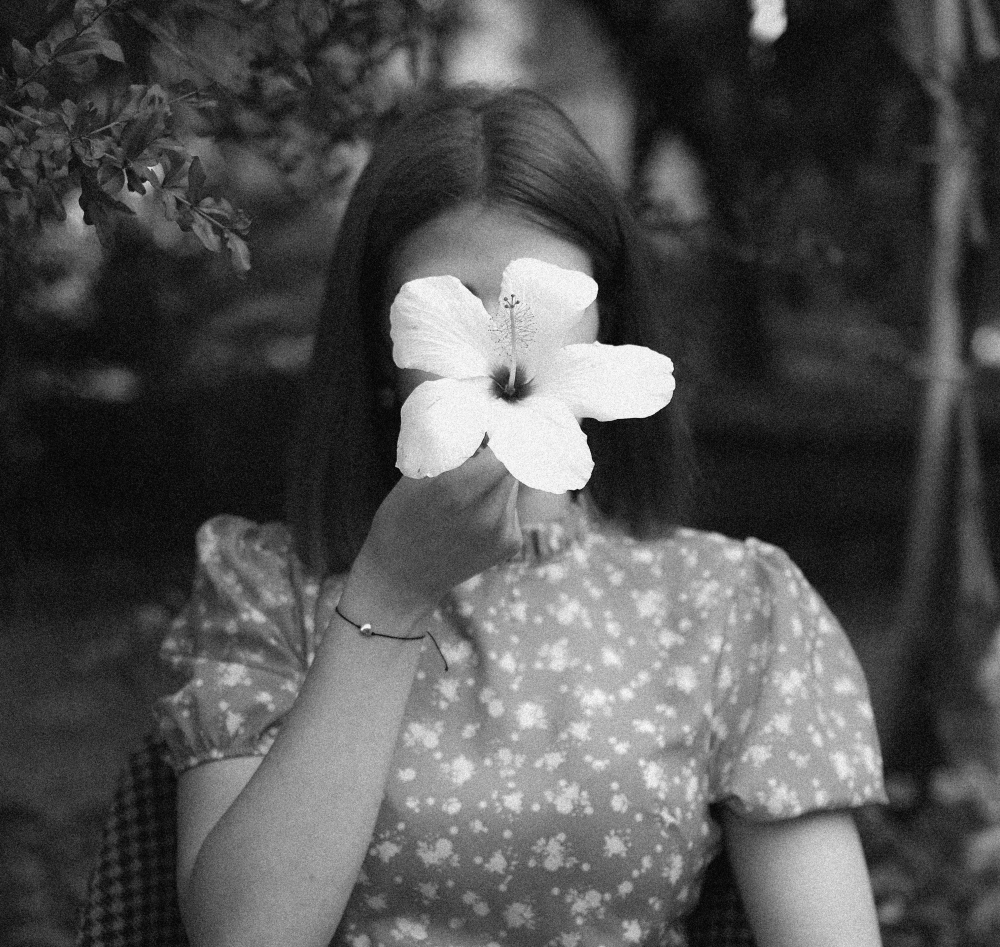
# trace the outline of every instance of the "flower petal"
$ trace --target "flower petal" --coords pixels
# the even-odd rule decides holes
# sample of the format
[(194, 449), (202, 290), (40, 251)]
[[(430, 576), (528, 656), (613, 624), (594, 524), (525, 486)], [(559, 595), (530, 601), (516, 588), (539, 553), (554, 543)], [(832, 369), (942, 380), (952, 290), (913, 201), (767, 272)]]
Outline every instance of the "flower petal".
[(492, 381), (488, 378), (456, 379), (445, 378), (421, 383), (410, 395), (402, 406), (400, 432), (397, 444), (397, 466), (404, 475), (411, 478), (430, 477), (458, 467), (474, 454), (484, 439), (491, 404), (495, 399), (491, 393)]
[(453, 378), (468, 378), (488, 375), (494, 344), (490, 334), (491, 320), (481, 301), (456, 278), (451, 276), (435, 276), (409, 281), (402, 286), (390, 309), (390, 332), (393, 344), (393, 357), (397, 367), (419, 369), (439, 376)]
[(598, 287), (596, 282), (585, 273), (564, 268), (532, 258), (513, 260), (505, 269), (502, 277), (499, 315), (502, 319), (504, 299), (513, 296), (517, 298), (530, 322), (530, 330), (524, 340), (521, 360), (525, 367), (527, 379), (532, 378), (562, 344), (570, 330), (579, 322), (585, 311), (597, 297)]
[(517, 480), (526, 486), (554, 493), (580, 489), (588, 482), (593, 469), (593, 462), (586, 436), (568, 408), (558, 400), (530, 394), (522, 400), (511, 402), (498, 398), (491, 402), (487, 430), (491, 450)]
[(562, 401), (577, 418), (591, 417), (601, 421), (651, 416), (671, 401), (675, 386), (672, 361), (662, 354), (640, 345), (571, 344), (560, 350), (535, 379), (534, 390), (540, 395)]

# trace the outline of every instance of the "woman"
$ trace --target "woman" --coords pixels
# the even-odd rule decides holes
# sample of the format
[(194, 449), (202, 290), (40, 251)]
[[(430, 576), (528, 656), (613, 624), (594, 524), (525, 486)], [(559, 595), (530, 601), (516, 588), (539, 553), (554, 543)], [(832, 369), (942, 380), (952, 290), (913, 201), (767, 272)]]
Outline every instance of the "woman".
[[(507, 263), (525, 256), (593, 276), (601, 292), (567, 341), (639, 344), (669, 352), (651, 261), (632, 220), (593, 155), (560, 112), (531, 92), (464, 89), (443, 94), (415, 109), (377, 143), (341, 225), (309, 380), (288, 528), (220, 516), (201, 529), (195, 592), (163, 649), (191, 680), (156, 708), (179, 780), (178, 897), (194, 945), (489, 945), (684, 944), (682, 917), (696, 902), (702, 873), (724, 839), (760, 947), (879, 943), (867, 874), (849, 808), (883, 798), (880, 763), (864, 681), (844, 634), (787, 556), (766, 545), (671, 527), (684, 474), (683, 431), (673, 406), (644, 420), (601, 424), (589, 432), (596, 468), (584, 495), (546, 493), (520, 486), (485, 446), (459, 468), (429, 479), (393, 480), (399, 405), (426, 376), (393, 368), (387, 312), (399, 288), (413, 280), (451, 274), (491, 306)], [(451, 668), (425, 642), (431, 634)]]

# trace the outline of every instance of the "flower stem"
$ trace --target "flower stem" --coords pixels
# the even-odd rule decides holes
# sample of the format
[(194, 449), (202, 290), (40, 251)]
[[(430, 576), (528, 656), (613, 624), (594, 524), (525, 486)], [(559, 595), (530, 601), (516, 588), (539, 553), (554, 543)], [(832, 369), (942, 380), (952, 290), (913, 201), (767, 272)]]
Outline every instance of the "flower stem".
[(6, 111), (14, 116), (33, 124), (37, 127), (43, 127), (44, 123), (15, 109), (4, 102), (0, 102), (0, 106)]

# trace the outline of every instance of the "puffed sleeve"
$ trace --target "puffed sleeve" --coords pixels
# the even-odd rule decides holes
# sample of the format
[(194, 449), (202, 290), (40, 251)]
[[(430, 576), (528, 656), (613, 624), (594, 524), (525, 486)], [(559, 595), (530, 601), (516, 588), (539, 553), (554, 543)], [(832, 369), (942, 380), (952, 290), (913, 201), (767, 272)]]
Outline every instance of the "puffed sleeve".
[(197, 533), (197, 568), (192, 595), (163, 641), (160, 656), (187, 680), (179, 690), (155, 702), (153, 712), (168, 762), (177, 773), (203, 762), (239, 756), (266, 754), (282, 720), (294, 702), (311, 661), (318, 583), (306, 577), (293, 552), (290, 535), (281, 524), (258, 525), (239, 517), (220, 516), (206, 522)]
[(770, 820), (794, 817), (813, 810), (852, 807), (885, 800), (881, 755), (864, 675), (843, 629), (785, 552), (757, 540), (747, 540), (742, 577), (729, 610), (724, 642), (717, 666), (711, 766), (712, 800), (749, 819)]

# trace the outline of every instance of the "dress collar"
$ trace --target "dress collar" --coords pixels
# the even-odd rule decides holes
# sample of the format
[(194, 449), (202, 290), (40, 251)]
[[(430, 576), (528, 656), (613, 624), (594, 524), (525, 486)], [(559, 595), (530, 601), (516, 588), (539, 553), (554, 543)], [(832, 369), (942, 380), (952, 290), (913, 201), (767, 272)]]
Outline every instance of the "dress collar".
[(591, 526), (586, 501), (578, 496), (568, 507), (567, 512), (559, 518), (522, 527), (523, 546), (521, 550), (510, 562), (532, 565), (540, 565), (555, 559), (580, 542), (589, 534)]

